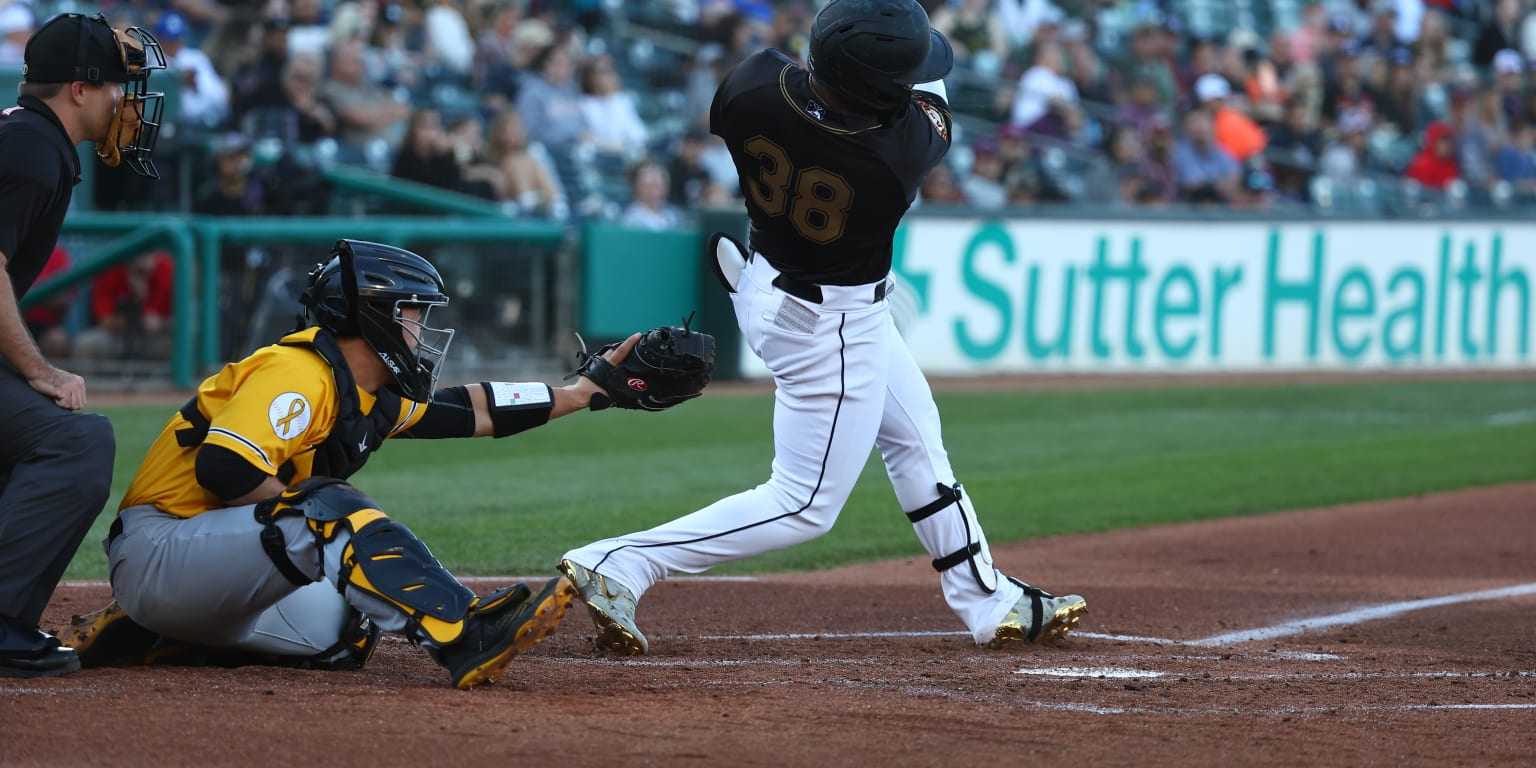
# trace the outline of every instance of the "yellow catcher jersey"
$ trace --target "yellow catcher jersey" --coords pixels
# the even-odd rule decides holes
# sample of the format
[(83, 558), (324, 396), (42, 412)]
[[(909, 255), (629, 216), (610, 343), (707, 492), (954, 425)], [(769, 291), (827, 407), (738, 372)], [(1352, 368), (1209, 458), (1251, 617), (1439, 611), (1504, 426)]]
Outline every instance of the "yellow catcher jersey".
[[(200, 385), (196, 397), (197, 409), (209, 422), (205, 438), (188, 446), (183, 443), (192, 423), (179, 412), (171, 418), (150, 448), (119, 508), (148, 504), (180, 517), (191, 517), (208, 510), (229, 506), (196, 482), (195, 463), (198, 448), (205, 442), (229, 449), (270, 475), (282, 477), (289, 486), (312, 475), (316, 448), (326, 441), (338, 419), (340, 406), (335, 375), (329, 363), (311, 347), (288, 344), (314, 341), (316, 327), (285, 336), (282, 343), (261, 348), (245, 359), (228, 365)], [(392, 397), (389, 403), (398, 403), (387, 438), (406, 430), (418, 422), (426, 410), (426, 405)], [(361, 388), (357, 392), (362, 413), (369, 414), (379, 400)]]

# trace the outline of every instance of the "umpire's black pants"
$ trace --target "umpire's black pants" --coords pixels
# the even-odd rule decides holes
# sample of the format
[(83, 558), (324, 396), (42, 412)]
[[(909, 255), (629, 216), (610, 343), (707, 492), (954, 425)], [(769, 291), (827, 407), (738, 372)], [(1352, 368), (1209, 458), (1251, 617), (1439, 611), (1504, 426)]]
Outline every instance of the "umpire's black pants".
[(109, 420), (100, 414), (69, 412), (38, 392), (7, 362), (0, 358), (0, 614), (29, 626), (37, 625), (52, 594), (83, 539), (109, 497), (115, 452), (115, 437)]

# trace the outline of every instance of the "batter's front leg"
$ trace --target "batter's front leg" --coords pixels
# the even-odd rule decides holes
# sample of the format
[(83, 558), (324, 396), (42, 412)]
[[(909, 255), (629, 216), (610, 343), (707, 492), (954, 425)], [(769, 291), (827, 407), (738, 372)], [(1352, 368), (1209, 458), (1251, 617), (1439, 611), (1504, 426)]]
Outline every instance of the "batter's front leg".
[(890, 359), (885, 402), (877, 442), (896, 496), (919, 538), (940, 571), (944, 598), (980, 642), (990, 641), (998, 625), (1023, 594), (1023, 589), (995, 569), (985, 536), (971, 502), (955, 478), (942, 437), (941, 418), (929, 384), (892, 322), (888, 324)]

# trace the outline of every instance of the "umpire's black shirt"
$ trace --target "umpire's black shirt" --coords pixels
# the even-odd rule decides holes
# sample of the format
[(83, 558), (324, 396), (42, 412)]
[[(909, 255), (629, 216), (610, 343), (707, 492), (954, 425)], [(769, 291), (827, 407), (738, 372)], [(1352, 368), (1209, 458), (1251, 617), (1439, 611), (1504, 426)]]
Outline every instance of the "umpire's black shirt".
[(18, 300), (28, 291), (48, 261), (56, 245), (71, 198), (74, 185), (80, 181), (81, 164), (78, 153), (56, 115), (43, 101), (29, 96), (20, 96), (16, 106), (0, 111), (0, 253), (6, 257), (6, 267)]

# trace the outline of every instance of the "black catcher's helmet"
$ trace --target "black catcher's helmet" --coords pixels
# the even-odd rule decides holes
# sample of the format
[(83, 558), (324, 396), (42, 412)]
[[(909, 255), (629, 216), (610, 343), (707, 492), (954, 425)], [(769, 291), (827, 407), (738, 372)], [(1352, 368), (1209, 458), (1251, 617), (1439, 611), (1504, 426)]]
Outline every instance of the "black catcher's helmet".
[(908, 104), (912, 85), (940, 80), (953, 66), (953, 49), (945, 37), (930, 27), (928, 16), (917, 0), (833, 0), (813, 20), (809, 50), (809, 67), (818, 82), (861, 109), (883, 118)]
[[(300, 301), (306, 308), (306, 322), (337, 336), (355, 336), (363, 338), (393, 374), (396, 390), (402, 397), (423, 403), (431, 399), (443, 360), (455, 330), (434, 328), (429, 323), (430, 309), (448, 304), (443, 281), (436, 269), (421, 256), (397, 247), (364, 241), (343, 239), (337, 241), (327, 262), (319, 265), (310, 273), (308, 286)], [(402, 309), (420, 309), (419, 319), (403, 318)]]

